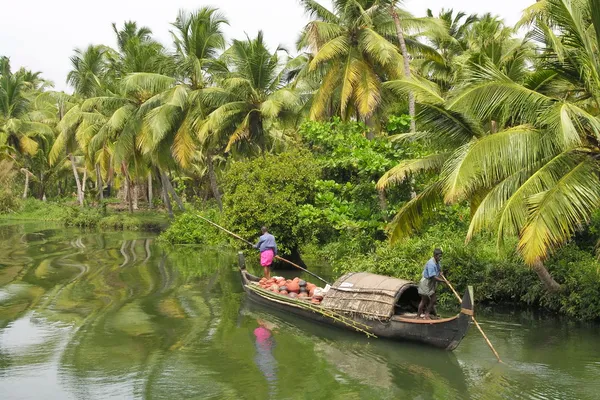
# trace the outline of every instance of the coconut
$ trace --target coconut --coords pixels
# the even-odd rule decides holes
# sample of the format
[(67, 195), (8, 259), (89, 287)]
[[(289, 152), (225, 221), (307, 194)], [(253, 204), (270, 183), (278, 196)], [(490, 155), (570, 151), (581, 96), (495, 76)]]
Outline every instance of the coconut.
[(310, 289), (309, 293), (309, 297), (313, 297), (314, 295), (315, 288), (311, 288), (313, 289)]
[(318, 305), (322, 302), (320, 300), (313, 298), (311, 301), (312, 304)]
[(273, 284), (271, 285), (269, 290), (276, 292), (279, 292), (279, 286), (277, 284)]
[(307, 297), (307, 293), (305, 292), (301, 292), (298, 294), (298, 298), (305, 298)]
[(296, 298), (298, 295), (298, 294), (294, 292), (291, 292), (287, 295), (292, 298)]
[(283, 286), (279, 286), (279, 290), (282, 291), (286, 291), (288, 290), (286, 285), (281, 285)]
[(312, 290), (317, 287), (315, 284), (308, 282), (307, 283), (306, 287), (309, 292)]
[(284, 295), (288, 295), (288, 291), (284, 290), (281, 290), (280, 289), (279, 294)]
[(300, 288), (297, 282), (296, 282), (293, 281), (287, 284), (286, 283), (287, 289), (288, 291), (298, 293), (300, 290)]

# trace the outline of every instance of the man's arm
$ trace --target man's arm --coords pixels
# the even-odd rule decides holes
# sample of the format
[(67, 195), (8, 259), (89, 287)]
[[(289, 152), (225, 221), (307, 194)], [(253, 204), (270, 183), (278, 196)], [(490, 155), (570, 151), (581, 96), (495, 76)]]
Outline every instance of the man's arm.
[(257, 245), (256, 243), (253, 247), (257, 249), (259, 249), (261, 244), (263, 243), (264, 239), (261, 237), (257, 243)]

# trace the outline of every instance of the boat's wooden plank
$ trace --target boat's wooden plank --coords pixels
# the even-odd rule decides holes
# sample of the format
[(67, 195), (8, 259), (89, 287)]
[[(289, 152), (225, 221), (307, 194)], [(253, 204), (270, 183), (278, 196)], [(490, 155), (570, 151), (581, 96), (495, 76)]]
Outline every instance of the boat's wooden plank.
[(420, 324), (436, 324), (449, 322), (454, 320), (458, 318), (459, 316), (457, 315), (453, 317), (440, 319), (428, 320), (417, 318), (407, 318), (395, 315), (390, 319), (397, 321), (409, 323)]

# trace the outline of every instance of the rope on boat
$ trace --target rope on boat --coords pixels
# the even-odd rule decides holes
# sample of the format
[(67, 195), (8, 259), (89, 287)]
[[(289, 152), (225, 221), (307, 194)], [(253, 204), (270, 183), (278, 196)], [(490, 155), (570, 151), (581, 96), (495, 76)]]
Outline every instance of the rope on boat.
[(294, 306), (317, 313), (322, 315), (356, 330), (357, 331), (363, 333), (368, 337), (378, 338), (377, 336), (369, 331), (370, 327), (367, 325), (361, 323), (337, 313), (325, 309), (321, 307), (316, 307), (309, 303), (307, 303), (301, 300), (297, 300), (285, 297), (266, 290), (251, 284), (245, 286), (262, 297), (268, 298), (273, 301), (284, 304)]

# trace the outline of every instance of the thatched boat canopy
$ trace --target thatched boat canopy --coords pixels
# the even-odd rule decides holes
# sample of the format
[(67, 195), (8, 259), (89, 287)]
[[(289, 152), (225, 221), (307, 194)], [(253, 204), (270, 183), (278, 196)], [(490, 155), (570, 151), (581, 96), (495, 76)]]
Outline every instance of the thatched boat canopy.
[(410, 288), (416, 290), (413, 282), (365, 272), (358, 273), (349, 273), (342, 276), (334, 283), (325, 296), (321, 304), (325, 308), (339, 312), (354, 314), (370, 319), (378, 319), (383, 320), (388, 319), (394, 314), (395, 306), (403, 292)]

